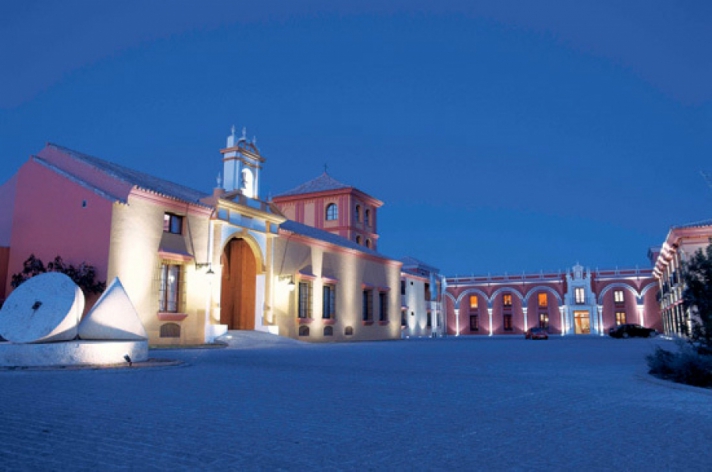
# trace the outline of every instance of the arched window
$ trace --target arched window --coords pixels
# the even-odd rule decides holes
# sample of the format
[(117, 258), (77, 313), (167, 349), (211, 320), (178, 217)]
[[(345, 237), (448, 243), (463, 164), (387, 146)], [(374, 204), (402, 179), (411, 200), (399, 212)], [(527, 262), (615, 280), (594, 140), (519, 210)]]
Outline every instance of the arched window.
[(332, 203), (327, 206), (326, 211), (326, 220), (337, 220), (338, 216), (338, 207), (336, 204)]
[(368, 226), (369, 225), (371, 224), (370, 219), (370, 211), (371, 210), (367, 209), (365, 211), (365, 222)]
[(250, 198), (254, 198), (253, 190), (253, 176), (252, 172), (248, 169), (242, 169), (242, 182), (241, 189), (244, 195)]
[(181, 328), (177, 323), (167, 323), (160, 326), (160, 334), (159, 334), (161, 338), (180, 338)]
[(360, 245), (362, 241), (362, 239), (360, 235), (357, 235), (356, 238), (356, 243)]
[(309, 336), (309, 327), (307, 326), (300, 326), (299, 329), (299, 336)]
[(349, 327), (346, 327), (344, 333), (348, 336), (353, 335), (353, 328), (351, 326), (347, 326)]
[(358, 223), (361, 219), (361, 209), (360, 205), (356, 205), (355, 210), (355, 219)]
[(366, 239), (366, 246), (367, 248), (371, 248), (372, 246), (371, 241), (370, 239)]
[(328, 326), (324, 327), (324, 336), (333, 336), (333, 327), (331, 326)]

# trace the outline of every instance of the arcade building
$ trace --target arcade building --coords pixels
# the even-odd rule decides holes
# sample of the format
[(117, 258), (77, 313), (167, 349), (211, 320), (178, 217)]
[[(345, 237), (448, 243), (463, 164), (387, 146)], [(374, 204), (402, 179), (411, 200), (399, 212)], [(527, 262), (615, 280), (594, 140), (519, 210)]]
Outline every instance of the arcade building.
[[(612, 326), (634, 322), (676, 335), (689, 320), (680, 306), (679, 266), (687, 253), (708, 243), (712, 230), (712, 222), (672, 228), (662, 249), (651, 254), (655, 269), (591, 270), (578, 264), (565, 272), (477, 277), (443, 277), (438, 269), (410, 256), (397, 261), (379, 252), (378, 211), (384, 203), (354, 187), (338, 181), (325, 173), (268, 201), (261, 197), (260, 184), (265, 160), (253, 140), (235, 134), (234, 127), (221, 154), (222, 177), (211, 193), (198, 191), (51, 143), (25, 163), (0, 190), (0, 302), (11, 292), (10, 276), (21, 271), (24, 261), (32, 254), (46, 262), (60, 256), (70, 264), (86, 263), (94, 266), (101, 281), (119, 277), (145, 327), (151, 344), (197, 344), (211, 341), (230, 330), (256, 330), (313, 342), (382, 340), (417, 337), (519, 335), (536, 326), (558, 335), (605, 335)], [(87, 299), (87, 311), (97, 298)]]

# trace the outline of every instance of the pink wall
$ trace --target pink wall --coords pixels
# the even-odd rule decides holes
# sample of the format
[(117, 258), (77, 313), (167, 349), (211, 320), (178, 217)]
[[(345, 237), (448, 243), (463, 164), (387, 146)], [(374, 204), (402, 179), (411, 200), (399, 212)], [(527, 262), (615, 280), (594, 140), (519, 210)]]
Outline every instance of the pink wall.
[[(21, 271), (23, 263), (32, 253), (46, 263), (59, 255), (68, 263), (76, 265), (83, 262), (95, 266), (99, 280), (106, 280), (108, 264), (112, 207), (113, 203), (98, 195), (92, 191), (58, 174), (32, 159), (20, 168), (17, 175), (17, 191), (15, 200), (8, 274), (13, 274)], [(10, 291), (8, 279), (6, 286)]]
[(10, 243), (12, 224), (12, 220), (15, 196), (16, 188), (17, 176), (15, 175), (0, 187), (0, 210), (0, 247), (9, 247)]
[[(522, 334), (525, 326), (522, 302), (517, 293), (524, 295), (531, 293), (527, 302), (527, 328), (538, 326), (540, 313), (546, 311), (549, 316), (549, 334), (561, 334), (562, 330), (558, 299), (550, 290), (554, 290), (563, 300), (566, 288), (565, 280), (560, 280), (522, 283), (516, 280), (508, 284), (500, 283), (493, 285), (484, 279), (447, 287), (447, 292), (455, 299), (465, 294), (459, 304), (459, 319), (460, 335), (489, 335), (489, 321), (486, 298), (482, 295), (478, 296), (479, 331), (473, 333), (469, 328), (469, 294), (468, 290), (476, 289), (490, 296), (497, 290), (498, 294), (492, 302), (492, 319), (493, 335)], [(639, 323), (636, 295), (628, 290), (624, 289), (624, 305), (614, 304), (614, 289), (610, 289), (603, 297), (603, 316), (605, 333), (615, 322), (615, 312), (620, 309), (626, 312), (626, 322)], [(594, 293), (599, 294), (610, 284), (627, 284), (637, 293), (655, 280), (645, 275), (636, 280), (630, 280), (630, 274), (622, 274), (621, 277), (594, 281), (593, 285)], [(657, 288), (647, 291), (644, 299), (645, 313), (645, 325), (662, 331), (662, 319), (656, 299)], [(453, 302), (446, 297), (447, 328), (448, 334), (455, 335), (457, 323)], [(538, 293), (548, 293), (548, 307), (544, 309), (538, 307)], [(509, 331), (504, 331), (504, 316), (511, 313), (513, 329)], [(504, 308), (502, 300), (504, 293), (510, 293), (512, 297), (512, 308)], [(523, 275), (524, 279), (539, 277), (539, 274)]]
[(6, 290), (8, 274), (9, 247), (0, 247), (0, 304), (6, 297)]

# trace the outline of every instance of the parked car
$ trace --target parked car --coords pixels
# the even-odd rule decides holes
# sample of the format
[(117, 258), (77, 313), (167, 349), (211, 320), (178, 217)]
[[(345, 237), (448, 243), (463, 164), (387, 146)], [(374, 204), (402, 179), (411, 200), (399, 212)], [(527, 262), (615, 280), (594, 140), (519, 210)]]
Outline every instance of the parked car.
[(537, 327), (535, 327), (527, 330), (525, 334), (525, 339), (529, 339), (536, 340), (534, 339), (547, 340), (548, 338), (548, 333), (546, 329)]
[(619, 338), (640, 337), (655, 337), (658, 333), (655, 329), (647, 328), (637, 324), (621, 324), (621, 325), (610, 328), (609, 333), (611, 337)]

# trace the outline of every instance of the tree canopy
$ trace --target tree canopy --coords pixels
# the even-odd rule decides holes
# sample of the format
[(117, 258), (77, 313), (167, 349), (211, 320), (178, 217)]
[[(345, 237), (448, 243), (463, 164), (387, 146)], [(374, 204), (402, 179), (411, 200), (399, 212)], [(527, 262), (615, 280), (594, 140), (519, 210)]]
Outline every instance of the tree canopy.
[(682, 276), (685, 287), (682, 294), (684, 307), (689, 310), (691, 325), (690, 340), (699, 344), (701, 349), (712, 353), (712, 243), (705, 250), (699, 249), (684, 265)]

